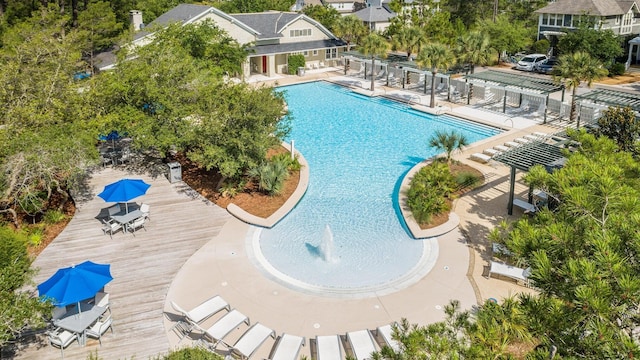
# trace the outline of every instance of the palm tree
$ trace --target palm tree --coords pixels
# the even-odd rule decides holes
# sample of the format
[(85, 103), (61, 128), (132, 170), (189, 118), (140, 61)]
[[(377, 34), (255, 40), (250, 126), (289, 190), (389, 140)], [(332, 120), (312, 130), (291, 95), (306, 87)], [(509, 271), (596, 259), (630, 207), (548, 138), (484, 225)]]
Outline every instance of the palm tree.
[(446, 70), (452, 66), (455, 62), (455, 57), (454, 55), (448, 46), (438, 43), (432, 43), (425, 46), (420, 52), (417, 59), (417, 63), (421, 66), (429, 68), (432, 73), (432, 78), (430, 102), (430, 106), (431, 108), (435, 107), (435, 82), (436, 76), (439, 70)]
[(374, 83), (375, 77), (373, 73), (373, 70), (375, 66), (375, 56), (386, 57), (386, 55), (389, 45), (386, 39), (380, 35), (376, 33), (371, 33), (363, 39), (360, 47), (359, 48), (359, 52), (366, 56), (371, 56), (371, 66), (372, 70), (371, 79), (371, 91), (374, 91)]
[[(576, 91), (582, 82), (586, 82), (587, 87), (591, 87), (593, 81), (601, 78), (607, 75), (608, 71), (604, 68), (601, 62), (593, 58), (587, 52), (577, 52), (572, 54), (566, 54), (561, 56), (556, 67), (557, 75), (554, 76), (555, 81), (561, 83), (572, 90), (572, 95), (570, 115), (570, 122), (575, 121), (576, 113)], [(579, 121), (576, 128), (579, 128)]]
[[(473, 74), (475, 69), (475, 65), (483, 66), (488, 64), (493, 50), (490, 43), (490, 37), (485, 33), (478, 31), (472, 31), (460, 37), (456, 47), (456, 52), (458, 55), (458, 61), (461, 63), (470, 65), (470, 73)], [(473, 84), (470, 84), (469, 89), (469, 97), (471, 98), (473, 94)]]
[(469, 144), (468, 140), (464, 134), (453, 131), (447, 132), (438, 130), (433, 134), (429, 140), (429, 146), (435, 148), (444, 152), (446, 156), (447, 163), (450, 164), (451, 160), (452, 153), (456, 150), (462, 151), (463, 148)]
[(363, 23), (359, 18), (354, 15), (348, 15), (350, 16), (339, 17), (336, 21), (333, 27), (333, 33), (347, 43), (347, 51), (350, 51), (351, 44), (359, 41), (359, 39), (365, 35), (367, 31), (367, 29)]
[[(393, 38), (394, 42), (398, 48), (398, 49), (406, 51), (408, 60), (411, 61), (411, 55), (414, 53), (419, 53), (421, 47), (426, 44), (426, 38), (422, 29), (416, 26), (405, 27), (406, 26), (401, 28), (398, 32)], [(410, 79), (407, 75), (406, 82), (408, 85)]]

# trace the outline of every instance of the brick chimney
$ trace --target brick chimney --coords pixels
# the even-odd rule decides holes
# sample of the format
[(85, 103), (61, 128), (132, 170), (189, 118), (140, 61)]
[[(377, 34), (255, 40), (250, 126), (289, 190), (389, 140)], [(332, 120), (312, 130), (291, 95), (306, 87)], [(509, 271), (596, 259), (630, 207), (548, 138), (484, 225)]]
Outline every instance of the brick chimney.
[(138, 31), (142, 29), (144, 26), (142, 15), (142, 12), (138, 10), (130, 10), (129, 15), (130, 13), (130, 22), (134, 30), (134, 31)]

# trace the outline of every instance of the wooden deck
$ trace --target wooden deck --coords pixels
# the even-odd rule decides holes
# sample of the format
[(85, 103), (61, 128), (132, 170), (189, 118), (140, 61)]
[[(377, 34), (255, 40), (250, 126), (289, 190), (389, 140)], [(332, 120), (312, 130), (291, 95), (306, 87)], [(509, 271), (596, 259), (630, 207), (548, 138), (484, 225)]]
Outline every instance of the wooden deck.
[[(161, 176), (154, 178), (145, 175), (129, 174), (123, 171), (107, 168), (97, 173), (91, 178), (85, 201), (78, 204), (78, 211), (65, 230), (42, 252), (33, 265), (41, 270), (34, 280), (39, 283), (47, 279), (59, 268), (89, 260), (99, 263), (109, 263), (114, 280), (105, 287), (109, 293), (113, 318), (114, 334), (108, 331), (103, 338), (101, 348), (96, 340), (88, 340), (86, 347), (81, 347), (75, 342), (64, 350), (65, 359), (86, 359), (88, 354), (97, 350), (100, 357), (106, 359), (144, 359), (167, 352), (170, 345), (163, 323), (163, 310), (167, 291), (175, 275), (189, 257), (203, 245), (217, 235), (229, 216), (225, 210), (193, 194), (192, 190), (182, 183), (170, 184), (167, 179)], [(102, 233), (100, 221), (96, 218), (109, 204), (96, 196), (104, 186), (121, 178), (140, 178), (152, 185), (147, 194), (134, 200), (139, 203), (144, 202), (151, 205), (151, 221), (145, 224), (146, 230), (140, 229), (134, 234), (119, 232), (110, 237)], [(60, 350), (47, 345), (44, 338), (44, 343), (30, 345), (18, 353), (18, 359), (61, 359)]]

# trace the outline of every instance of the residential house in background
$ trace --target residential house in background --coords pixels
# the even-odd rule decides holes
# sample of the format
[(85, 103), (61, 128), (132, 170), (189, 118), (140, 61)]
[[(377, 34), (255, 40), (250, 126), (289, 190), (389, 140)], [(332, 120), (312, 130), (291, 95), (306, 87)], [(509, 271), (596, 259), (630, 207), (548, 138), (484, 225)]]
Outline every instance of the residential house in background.
[(227, 14), (211, 6), (188, 4), (181, 4), (161, 15), (143, 29), (152, 29), (139, 31), (134, 36), (133, 46), (142, 46), (153, 41), (153, 29), (177, 22), (183, 25), (200, 22), (210, 18), (220, 28), (224, 30), (240, 44), (249, 44), (250, 54), (243, 65), (243, 77), (245, 78), (251, 74), (262, 74), (268, 76), (287, 72), (288, 55), (303, 54), (308, 65), (312, 67), (329, 66), (334, 65), (346, 46), (345, 42), (338, 38), (318, 22), (302, 14), (290, 12), (281, 12), (271, 11), (259, 13), (235, 14)]
[(372, 31), (384, 31), (391, 23), (391, 19), (398, 15), (390, 9), (388, 1), (378, 0), (367, 0), (367, 7), (354, 13), (355, 16), (362, 20), (365, 25)]
[(348, 15), (358, 10), (364, 6), (365, 0), (322, 0), (323, 5), (335, 8), (340, 14), (344, 15)]
[[(640, 8), (637, 1), (633, 0), (557, 0), (536, 11), (539, 17), (538, 28), (538, 39), (547, 38), (553, 48), (557, 43), (559, 37), (578, 27), (581, 22), (587, 21), (593, 24), (595, 29), (610, 30), (614, 33), (621, 36), (628, 36), (640, 33)], [(628, 57), (631, 59), (631, 49)]]

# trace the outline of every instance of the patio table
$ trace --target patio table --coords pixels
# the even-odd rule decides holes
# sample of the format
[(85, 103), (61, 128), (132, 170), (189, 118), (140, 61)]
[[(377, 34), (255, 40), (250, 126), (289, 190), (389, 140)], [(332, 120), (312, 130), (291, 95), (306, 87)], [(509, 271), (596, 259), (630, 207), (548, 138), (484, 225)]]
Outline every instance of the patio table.
[(125, 227), (125, 231), (129, 223), (136, 219), (144, 216), (143, 212), (139, 210), (135, 210), (128, 213), (121, 215), (112, 215), (111, 218), (112, 219), (117, 222), (121, 224)]
[(86, 337), (85, 330), (95, 322), (106, 310), (106, 308), (84, 303), (80, 303), (82, 312), (78, 312), (77, 307), (66, 314), (60, 319), (54, 321), (54, 325), (68, 331), (76, 334), (78, 342), (81, 346), (85, 346), (86, 342)]

